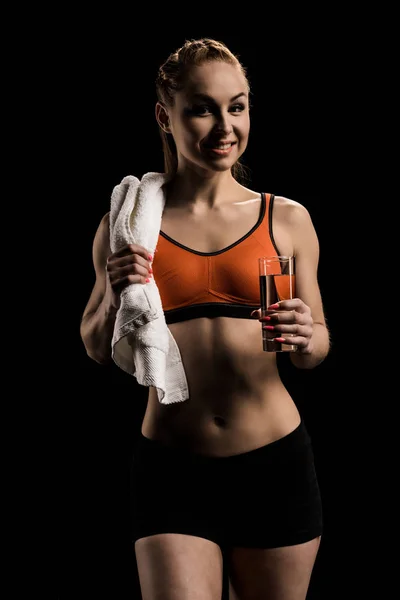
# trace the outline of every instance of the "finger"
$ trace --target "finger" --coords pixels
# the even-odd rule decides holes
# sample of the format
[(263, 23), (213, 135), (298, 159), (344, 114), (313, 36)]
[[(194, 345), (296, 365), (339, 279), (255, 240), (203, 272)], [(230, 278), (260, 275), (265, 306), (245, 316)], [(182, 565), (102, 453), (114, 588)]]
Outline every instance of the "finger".
[(140, 265), (144, 268), (149, 272), (151, 272), (151, 263), (138, 254), (129, 254), (119, 258), (108, 259), (106, 267), (108, 271), (120, 269), (126, 266), (130, 266), (136, 264)]
[[(117, 282), (130, 276), (136, 277), (137, 276), (146, 279), (149, 277), (149, 273), (148, 269), (137, 263), (131, 263), (119, 268), (115, 269), (109, 272), (110, 282), (115, 285)], [(131, 282), (137, 282), (136, 281)]]
[(295, 311), (283, 311), (281, 312), (271, 312), (265, 316), (260, 318), (262, 322), (268, 322), (269, 325), (275, 325), (285, 323), (293, 324), (291, 323), (297, 323), (301, 324), (300, 321), (301, 317), (300, 313), (296, 313)]
[(310, 310), (308, 306), (299, 298), (292, 298), (294, 299), (283, 300), (273, 304), (267, 307), (267, 310), (277, 310), (281, 311), (284, 310), (288, 311), (295, 310), (301, 313), (309, 312)]
[(313, 321), (310, 312), (300, 313), (296, 311), (292, 310), (293, 311), (286, 311), (270, 313), (267, 320), (265, 317), (260, 320), (264, 321), (268, 321), (270, 325), (285, 324), (295, 324), (301, 326), (305, 326), (312, 327)]
[(308, 337), (306, 338), (302, 336), (295, 336), (297, 335), (290, 336), (278, 335), (273, 338), (273, 339), (278, 342), (290, 345), (294, 345), (298, 347), (300, 349), (305, 348), (308, 346), (309, 342), (310, 341)]
[(140, 284), (144, 285), (148, 284), (150, 280), (149, 278), (139, 274), (130, 274), (117, 280), (111, 283), (112, 289), (117, 292), (121, 292), (124, 288), (132, 284)]
[[(268, 331), (272, 331), (278, 335), (283, 334), (281, 335), (289, 334), (299, 336), (306, 338), (310, 338), (313, 332), (311, 327), (306, 325), (292, 324), (280, 324), (278, 325), (263, 325), (263, 329), (265, 329)], [(269, 328), (273, 327), (273, 329)]]
[(150, 260), (151, 255), (150, 251), (149, 251), (142, 246), (135, 244), (129, 244), (124, 246), (116, 252), (111, 255), (112, 259), (113, 257), (119, 258), (124, 256), (136, 254), (139, 255), (146, 260)]

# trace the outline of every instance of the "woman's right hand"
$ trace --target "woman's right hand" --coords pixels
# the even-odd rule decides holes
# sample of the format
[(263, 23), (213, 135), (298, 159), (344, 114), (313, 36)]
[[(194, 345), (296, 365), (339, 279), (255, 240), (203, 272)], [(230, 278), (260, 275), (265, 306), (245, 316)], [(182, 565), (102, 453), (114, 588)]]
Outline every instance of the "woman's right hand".
[(108, 256), (106, 265), (107, 281), (107, 289), (106, 294), (109, 298), (109, 302), (114, 308), (118, 309), (120, 305), (120, 294), (124, 288), (133, 283), (138, 283), (145, 284), (149, 282), (152, 275), (151, 263), (153, 258), (145, 248), (136, 244), (128, 244), (116, 252)]

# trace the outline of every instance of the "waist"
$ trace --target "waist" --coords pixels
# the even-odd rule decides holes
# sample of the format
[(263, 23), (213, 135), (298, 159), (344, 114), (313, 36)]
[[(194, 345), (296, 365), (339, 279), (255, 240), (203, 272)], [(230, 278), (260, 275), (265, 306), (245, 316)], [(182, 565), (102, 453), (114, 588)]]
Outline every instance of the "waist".
[(170, 405), (160, 405), (155, 388), (150, 388), (147, 406), (141, 429), (143, 435), (151, 439), (160, 441), (169, 446), (215, 456), (226, 456), (252, 450), (275, 441), (286, 435), (300, 423), (300, 415), (294, 401), (283, 387), (277, 388), (272, 396), (264, 395), (264, 397), (227, 396), (222, 393), (216, 398), (191, 396), (187, 401)]
[(168, 325), (179, 347), (189, 387), (189, 400), (171, 405), (160, 405), (155, 389), (150, 388), (148, 402), (142, 428), (143, 434), (152, 439), (158, 439), (168, 444), (178, 444), (185, 448), (221, 455), (243, 451), (268, 443), (289, 432), (300, 420), (296, 406), (281, 380), (274, 353), (267, 353), (262, 350), (261, 325), (258, 320), (248, 320), (220, 317), (213, 319), (202, 318)]

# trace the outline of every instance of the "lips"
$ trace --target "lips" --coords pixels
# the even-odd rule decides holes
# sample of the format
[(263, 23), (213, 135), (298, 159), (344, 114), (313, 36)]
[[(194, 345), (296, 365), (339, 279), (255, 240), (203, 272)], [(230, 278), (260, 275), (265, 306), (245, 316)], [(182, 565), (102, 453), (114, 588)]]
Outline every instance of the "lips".
[(204, 150), (208, 156), (214, 159), (217, 158), (221, 158), (229, 156), (237, 142), (223, 141), (214, 141), (203, 145)]
[(236, 142), (222, 141), (216, 142), (218, 141), (214, 142), (213, 142), (205, 144), (204, 147), (208, 149), (225, 150), (227, 150), (235, 144), (236, 144)]

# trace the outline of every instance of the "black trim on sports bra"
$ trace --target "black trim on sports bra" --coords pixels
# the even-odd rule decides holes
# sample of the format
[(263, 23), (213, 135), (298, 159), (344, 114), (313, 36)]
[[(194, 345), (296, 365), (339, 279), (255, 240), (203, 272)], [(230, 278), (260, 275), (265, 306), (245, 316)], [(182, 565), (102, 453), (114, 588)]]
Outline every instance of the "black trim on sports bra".
[[(266, 210), (266, 202), (265, 193), (261, 192), (261, 204), (259, 217), (256, 224), (251, 228), (251, 230), (235, 242), (227, 247), (215, 252), (203, 252), (197, 251), (186, 246), (178, 242), (160, 230), (160, 235), (175, 245), (187, 251), (198, 255), (205, 256), (215, 256), (223, 253), (231, 249), (242, 242), (252, 234), (261, 224), (264, 218)], [(272, 201), (273, 195), (271, 195), (270, 204)]]
[(275, 198), (275, 195), (271, 194), (269, 206), (269, 210), (268, 221), (270, 238), (278, 256), (280, 255), (280, 253), (275, 241), (273, 233), (273, 206)]
[(248, 319), (252, 318), (249, 314), (254, 310), (259, 309), (261, 305), (246, 305), (222, 303), (204, 303), (202, 304), (196, 304), (181, 308), (173, 309), (164, 312), (166, 323), (169, 324), (197, 318), (207, 317), (209, 318), (224, 317)]

